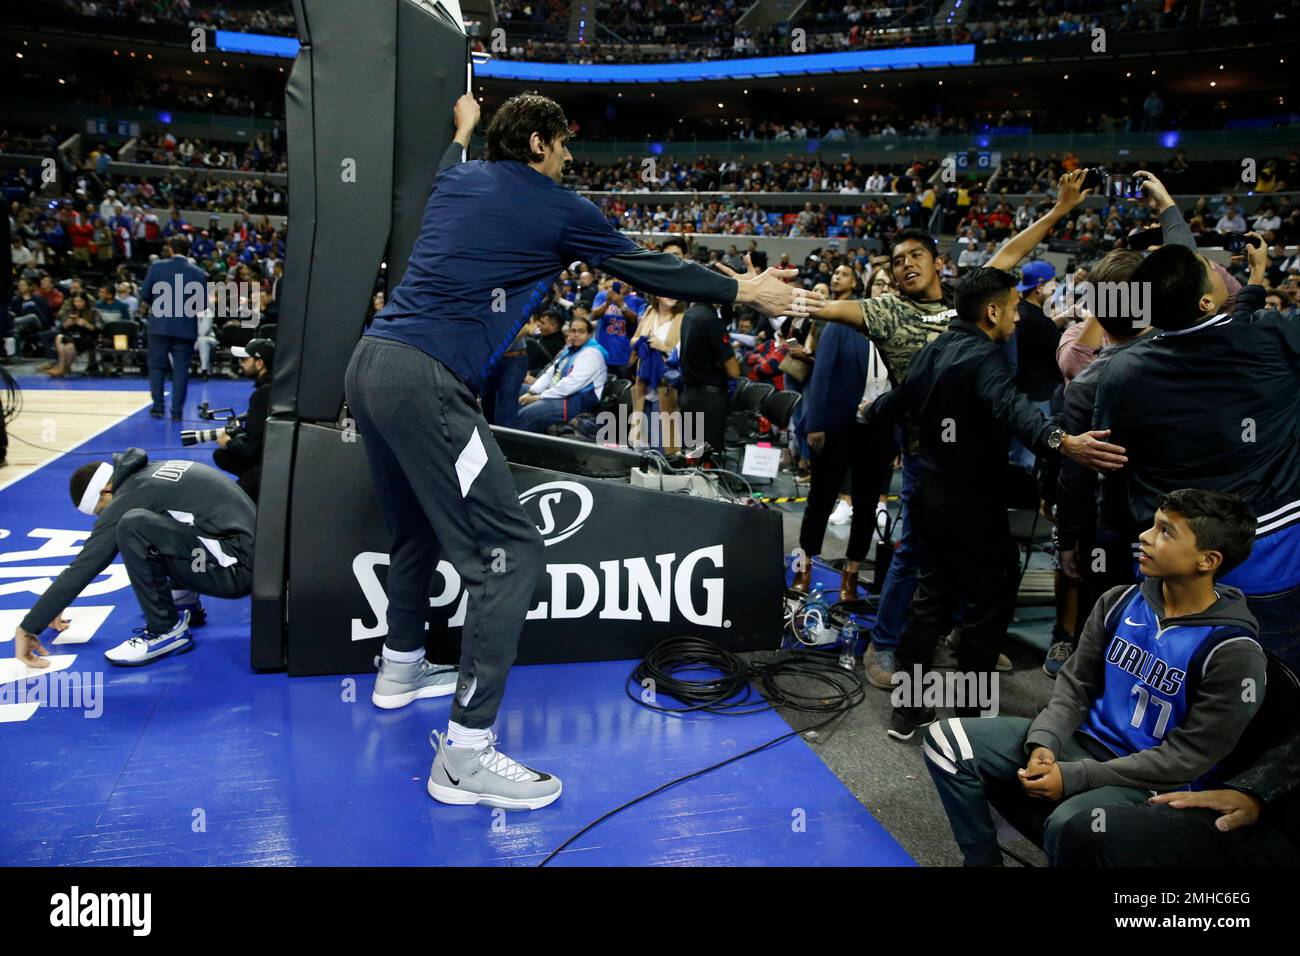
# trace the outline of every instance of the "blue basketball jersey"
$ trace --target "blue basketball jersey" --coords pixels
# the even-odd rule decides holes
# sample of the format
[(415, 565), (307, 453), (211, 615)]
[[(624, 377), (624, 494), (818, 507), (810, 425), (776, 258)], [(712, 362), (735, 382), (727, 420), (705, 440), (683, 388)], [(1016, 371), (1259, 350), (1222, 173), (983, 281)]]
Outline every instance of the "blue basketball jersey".
[(1213, 650), (1232, 640), (1256, 640), (1249, 633), (1229, 625), (1160, 626), (1159, 619), (1143, 596), (1139, 585), (1133, 585), (1118, 599), (1108, 614), (1104, 625), (1109, 636), (1105, 652), (1103, 691), (1095, 700), (1079, 729), (1120, 757), (1159, 746), (1186, 718), (1196, 686)]

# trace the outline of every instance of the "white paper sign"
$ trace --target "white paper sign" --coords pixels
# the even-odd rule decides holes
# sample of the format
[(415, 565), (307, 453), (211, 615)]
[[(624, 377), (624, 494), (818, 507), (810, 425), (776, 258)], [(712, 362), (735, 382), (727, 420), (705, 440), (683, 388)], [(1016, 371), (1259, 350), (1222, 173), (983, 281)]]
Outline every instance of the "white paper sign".
[(781, 458), (781, 449), (772, 446), (746, 445), (745, 452), (741, 468), (742, 475), (764, 478), (775, 478), (779, 470)]

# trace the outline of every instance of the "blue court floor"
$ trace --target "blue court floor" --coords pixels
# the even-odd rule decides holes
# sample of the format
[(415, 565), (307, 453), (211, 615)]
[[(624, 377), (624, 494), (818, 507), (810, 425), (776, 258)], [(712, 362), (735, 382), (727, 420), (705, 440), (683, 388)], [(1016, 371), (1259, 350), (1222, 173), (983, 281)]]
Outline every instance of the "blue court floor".
[[(54, 631), (42, 636), (52, 655), (70, 655), (60, 700), (49, 677), (17, 679), (12, 667), (0, 676), (0, 865), (534, 865), (583, 825), (649, 789), (758, 745), (790, 729), (779, 716), (670, 718), (637, 706), (623, 692), (633, 661), (529, 666), (514, 669), (497, 728), (502, 751), (562, 778), (566, 791), (557, 803), (538, 812), (518, 813), (438, 805), (426, 794), (430, 728), (445, 728), (450, 701), (423, 701), (397, 712), (379, 711), (368, 702), (374, 675), (290, 679), (282, 674), (256, 674), (248, 668), (249, 602), (204, 598), (211, 622), (197, 632), (194, 652), (137, 669), (114, 669), (101, 655), (144, 622), (119, 563), (66, 612), (76, 628), (103, 620), (86, 643), (53, 644)], [(569, 846), (551, 865), (913, 865), (907, 854), (800, 738), (676, 787), (619, 814)], [(211, 445), (182, 449), (177, 424), (139, 412), (0, 493), (0, 659), (12, 666), (14, 625), (50, 578), (66, 565), (92, 523), (68, 499), (67, 479), (79, 464), (135, 444), (157, 457), (210, 460)], [(191, 382), (186, 428), (198, 427), (195, 404), (245, 406), (249, 382)], [(76, 379), (62, 388), (148, 390), (143, 379)], [(49, 388), (48, 379), (24, 378), (24, 389)]]

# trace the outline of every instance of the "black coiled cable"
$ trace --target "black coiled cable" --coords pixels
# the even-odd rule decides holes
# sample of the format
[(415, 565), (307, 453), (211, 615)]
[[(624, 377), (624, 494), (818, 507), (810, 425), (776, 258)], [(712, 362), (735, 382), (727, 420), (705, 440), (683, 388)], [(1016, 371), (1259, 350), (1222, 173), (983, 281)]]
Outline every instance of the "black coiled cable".
[(22, 394), (20, 386), (6, 368), (0, 365), (0, 412), (5, 423), (12, 422), (21, 410), (22, 404)]
[[(694, 713), (709, 713), (724, 716), (743, 716), (782, 707), (799, 712), (828, 715), (811, 726), (789, 732), (711, 766), (674, 779), (611, 810), (574, 833), (539, 863), (542, 867), (581, 836), (619, 812), (675, 786), (772, 747), (795, 736), (826, 727), (865, 700), (865, 684), (857, 672), (840, 668), (833, 653), (796, 649), (779, 656), (775, 661), (749, 663), (708, 640), (682, 636), (657, 644), (629, 676), (624, 688), (630, 697), (644, 707), (679, 718)], [(782, 686), (783, 677), (816, 680), (824, 690), (807, 695)], [(670, 707), (658, 702), (661, 693), (682, 702), (680, 707)]]

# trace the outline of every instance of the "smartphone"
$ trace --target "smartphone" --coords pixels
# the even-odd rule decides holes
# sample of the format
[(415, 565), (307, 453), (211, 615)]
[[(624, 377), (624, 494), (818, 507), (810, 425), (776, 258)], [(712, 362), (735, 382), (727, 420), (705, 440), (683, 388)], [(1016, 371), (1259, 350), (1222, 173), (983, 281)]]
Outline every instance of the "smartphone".
[(1140, 200), (1143, 196), (1144, 180), (1130, 175), (1111, 175), (1106, 178), (1108, 198), (1123, 200)]
[(1095, 167), (1086, 171), (1081, 187), (1082, 191), (1090, 189), (1097, 190), (1103, 188), (1109, 175), (1104, 167)]
[(1243, 253), (1247, 245), (1254, 247), (1258, 247), (1262, 241), (1259, 237), (1246, 235), (1241, 233), (1229, 233), (1224, 236), (1225, 244), (1224, 248), (1230, 253), (1235, 255)]
[(612, 291), (616, 293), (622, 293), (622, 285), (620, 281), (614, 281), (611, 285)]

